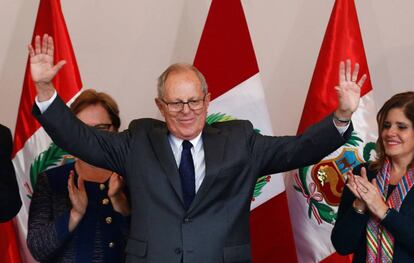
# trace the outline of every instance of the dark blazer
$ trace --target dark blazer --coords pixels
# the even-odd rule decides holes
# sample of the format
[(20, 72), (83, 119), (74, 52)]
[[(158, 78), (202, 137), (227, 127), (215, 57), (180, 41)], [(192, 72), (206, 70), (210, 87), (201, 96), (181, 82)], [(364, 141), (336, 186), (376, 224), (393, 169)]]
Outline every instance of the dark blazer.
[[(352, 206), (355, 197), (349, 189), (345, 187), (341, 198), (341, 202), (338, 211), (338, 217), (332, 232), (331, 237), (332, 243), (339, 254), (345, 255), (354, 253), (353, 262), (358, 263), (364, 263), (366, 260), (366, 227), (369, 217), (367, 214), (362, 215), (355, 212)], [(413, 225), (414, 219), (414, 188), (412, 188), (406, 196), (398, 213), (394, 208), (381, 223), (395, 238), (393, 262), (403, 263), (414, 262), (414, 229)], [(367, 169), (367, 176), (370, 181), (377, 175), (377, 172), (369, 169), (369, 164), (364, 164)], [(359, 175), (362, 164), (354, 169), (354, 174)]]
[(13, 165), (11, 161), (11, 156), (13, 147), (12, 136), (10, 130), (6, 127), (0, 124), (0, 222), (5, 222), (13, 218), (19, 211), (22, 205), (20, 197), (19, 190), (16, 179), (15, 171)]
[[(347, 141), (338, 132), (330, 116), (315, 126), (308, 129), (304, 135), (279, 137), (263, 136), (256, 132), (249, 121), (233, 121), (217, 123), (205, 127), (202, 133), (203, 146), (205, 153), (206, 175), (189, 209), (185, 211), (178, 169), (168, 139), (168, 131), (165, 122), (152, 119), (140, 119), (132, 121), (126, 131), (116, 134), (97, 131), (81, 123), (67, 108), (58, 97), (42, 115), (35, 105), (33, 112), (57, 145), (91, 164), (109, 169), (125, 175), (130, 191), (132, 210), (130, 237), (126, 246), (127, 262), (154, 262), (159, 263), (202, 262), (251, 262), (249, 226), (250, 203), (257, 178), (264, 175), (280, 172), (315, 163)], [(345, 138), (350, 137), (352, 127), (345, 133)]]

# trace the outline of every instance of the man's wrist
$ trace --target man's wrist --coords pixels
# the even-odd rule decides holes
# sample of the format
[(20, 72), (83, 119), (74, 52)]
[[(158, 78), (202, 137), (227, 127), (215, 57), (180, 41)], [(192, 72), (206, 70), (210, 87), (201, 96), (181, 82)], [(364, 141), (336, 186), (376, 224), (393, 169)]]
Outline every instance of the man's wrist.
[(334, 111), (334, 115), (340, 119), (346, 119), (344, 120), (351, 119), (352, 115), (353, 115), (354, 111), (350, 110), (351, 109), (346, 110), (339, 108), (338, 108)]
[(338, 114), (338, 112), (334, 112), (333, 115), (334, 120), (335, 120), (342, 123), (349, 123), (351, 120), (352, 114)]
[(344, 115), (339, 115), (337, 114), (339, 113), (335, 112), (333, 114), (333, 119), (336, 126), (347, 126), (351, 122), (351, 118), (352, 114), (350, 115), (345, 115), (345, 116), (349, 116), (347, 117), (343, 117)]
[(51, 91), (40, 92), (37, 94), (37, 98), (39, 102), (42, 102), (50, 100), (53, 97), (55, 90), (51, 90)]
[(54, 92), (50, 99), (45, 101), (40, 102), (38, 96), (35, 97), (35, 102), (39, 109), (42, 114), (44, 113), (53, 102), (56, 98), (57, 97), (57, 93), (54, 89)]
[(37, 97), (39, 102), (47, 101), (48, 100), (54, 95), (55, 91), (55, 90), (54, 86), (52, 82), (36, 82), (35, 85), (37, 89)]

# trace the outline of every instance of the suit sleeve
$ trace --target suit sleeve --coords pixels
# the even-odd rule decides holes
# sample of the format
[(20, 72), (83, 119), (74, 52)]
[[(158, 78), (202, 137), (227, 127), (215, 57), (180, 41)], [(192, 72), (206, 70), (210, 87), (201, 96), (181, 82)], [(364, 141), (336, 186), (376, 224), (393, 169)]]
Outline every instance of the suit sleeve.
[(42, 115), (35, 104), (32, 112), (55, 143), (56, 145), (77, 157), (89, 163), (118, 173), (119, 174), (126, 176), (125, 169), (125, 160), (129, 150), (130, 135), (128, 130), (120, 133), (113, 133), (97, 130), (86, 125), (76, 118), (76, 117), (63, 102), (58, 96)]
[(256, 134), (250, 142), (253, 150), (254, 157), (258, 162), (261, 175), (270, 174), (286, 171), (310, 165), (316, 163), (329, 154), (344, 144), (351, 134), (353, 129), (352, 123), (343, 136), (339, 133), (332, 120), (332, 116), (329, 116), (320, 122), (308, 128), (303, 135), (295, 136), (283, 136), (279, 137), (267, 136)]
[(53, 259), (65, 243), (71, 236), (71, 234), (68, 229), (70, 212), (69, 210), (58, 216), (54, 215), (52, 203), (53, 203), (53, 198), (46, 174), (40, 174), (32, 199), (29, 211), (28, 225), (27, 244), (32, 256), (39, 261), (48, 261)]
[[(365, 247), (366, 227), (369, 217), (367, 214), (360, 214), (355, 211), (352, 204), (355, 199), (355, 197), (351, 191), (345, 186), (343, 192), (338, 210), (337, 219), (331, 234), (331, 240), (333, 245), (339, 254), (344, 255), (354, 253), (361, 249)], [(354, 172), (358, 175), (360, 167), (356, 167)]]
[(16, 179), (15, 171), (13, 165), (11, 161), (12, 145), (12, 136), (10, 131), (7, 127), (0, 125), (0, 222), (5, 222), (13, 218), (19, 211), (22, 204), (21, 201), (18, 186)]

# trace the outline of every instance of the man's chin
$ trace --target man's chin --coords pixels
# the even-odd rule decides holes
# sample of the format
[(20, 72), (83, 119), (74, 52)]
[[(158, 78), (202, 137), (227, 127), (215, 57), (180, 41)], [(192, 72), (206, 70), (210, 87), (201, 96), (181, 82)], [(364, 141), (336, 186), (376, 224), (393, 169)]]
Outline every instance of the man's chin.
[(195, 138), (195, 137), (199, 134), (193, 131), (189, 132), (184, 132), (180, 133), (181, 136), (180, 137), (185, 140), (190, 140)]

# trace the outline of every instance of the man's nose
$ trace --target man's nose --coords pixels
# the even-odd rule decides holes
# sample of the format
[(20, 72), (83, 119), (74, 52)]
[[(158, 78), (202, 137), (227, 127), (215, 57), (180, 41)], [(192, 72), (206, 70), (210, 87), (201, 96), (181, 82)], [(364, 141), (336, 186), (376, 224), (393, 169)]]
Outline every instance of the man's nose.
[(183, 106), (182, 112), (185, 113), (187, 113), (191, 111), (190, 107), (189, 107), (188, 103), (184, 103)]

